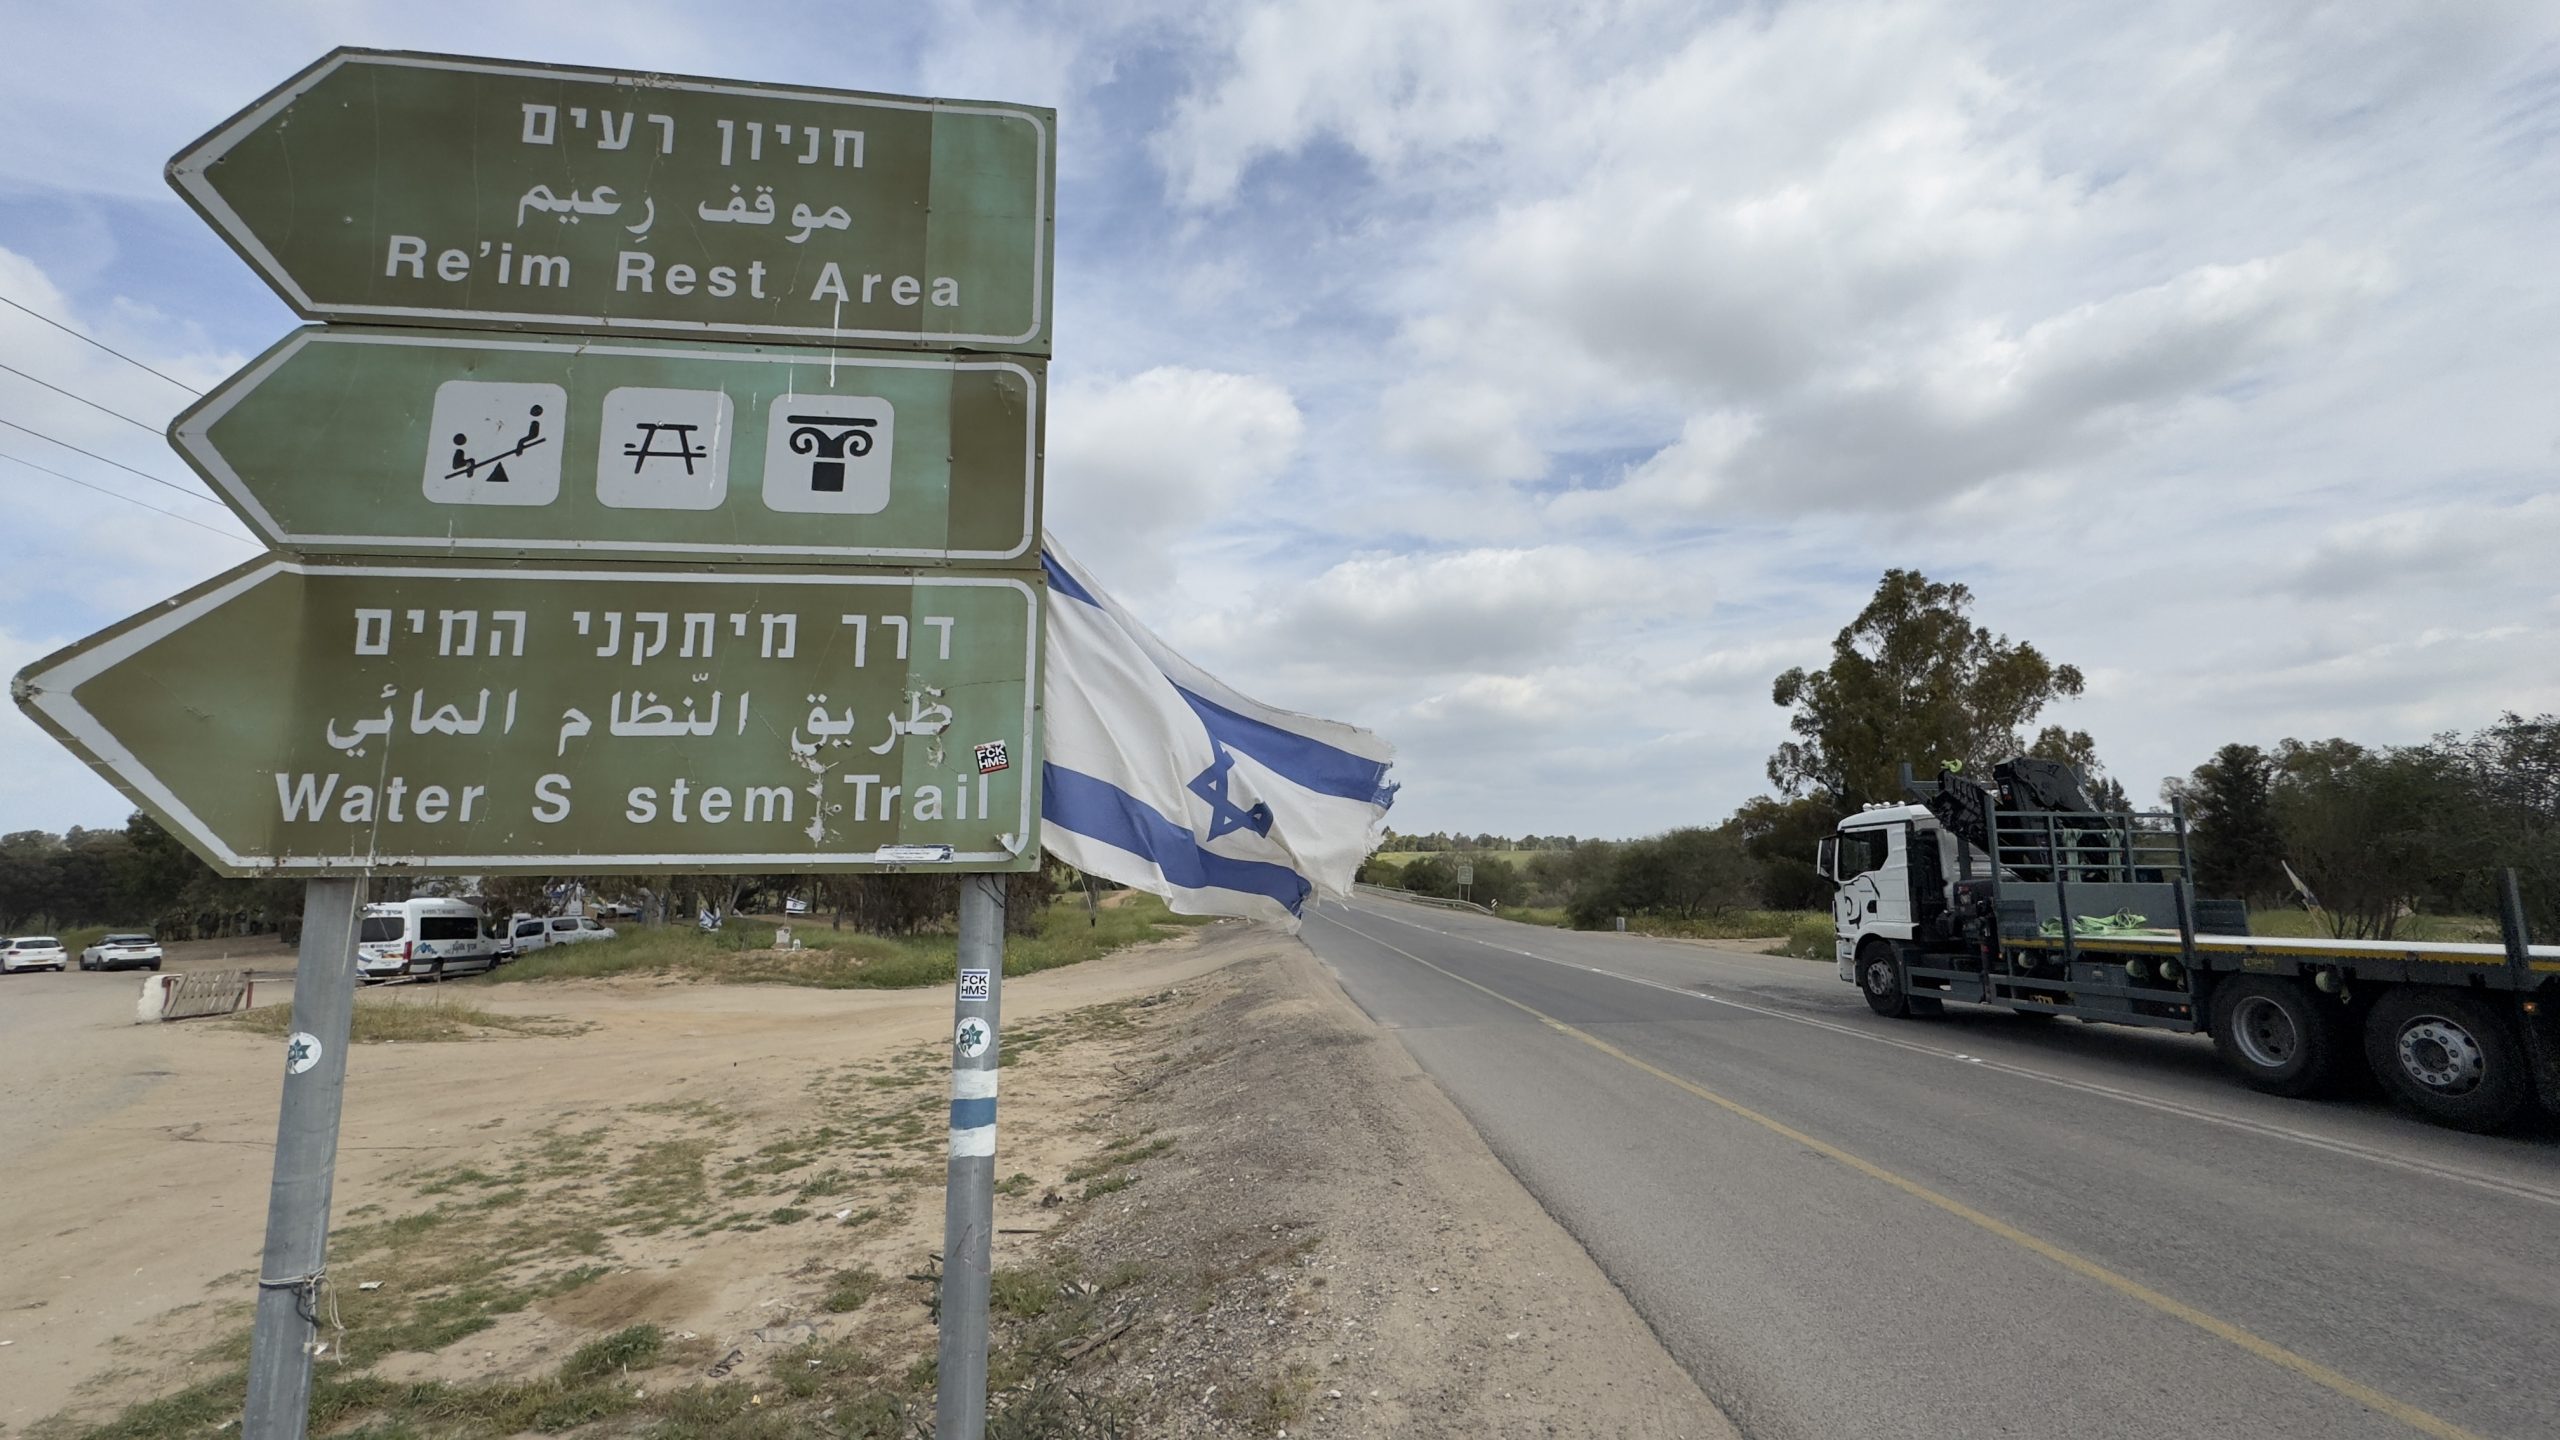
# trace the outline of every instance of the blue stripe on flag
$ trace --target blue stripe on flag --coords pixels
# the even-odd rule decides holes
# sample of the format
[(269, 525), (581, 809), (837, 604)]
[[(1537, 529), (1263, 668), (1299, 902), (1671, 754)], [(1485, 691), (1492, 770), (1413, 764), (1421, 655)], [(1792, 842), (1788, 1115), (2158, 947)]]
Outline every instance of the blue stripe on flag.
[(1178, 691), (1217, 741), (1254, 759), (1278, 775), (1309, 791), (1384, 806), (1391, 805), (1397, 787), (1385, 783), (1387, 763), (1365, 758), (1288, 729), (1246, 716), (1176, 685)]
[(956, 1099), (951, 1102), (950, 1129), (971, 1129), (995, 1124), (997, 1100), (993, 1096), (979, 1099)]
[(1313, 886), (1295, 870), (1280, 864), (1236, 859), (1204, 849), (1193, 833), (1110, 783), (1052, 764), (1044, 764), (1043, 821), (1135, 854), (1153, 863), (1171, 884), (1188, 889), (1220, 889), (1267, 896), (1297, 914)]
[(1041, 557), (1043, 570), (1051, 590), (1099, 608), (1099, 601), (1044, 550)]

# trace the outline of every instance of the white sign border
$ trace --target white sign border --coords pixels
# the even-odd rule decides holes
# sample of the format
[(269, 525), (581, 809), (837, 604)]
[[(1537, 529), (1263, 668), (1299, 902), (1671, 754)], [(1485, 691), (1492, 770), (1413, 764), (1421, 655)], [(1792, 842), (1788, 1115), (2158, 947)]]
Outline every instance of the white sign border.
[[(834, 94), (825, 91), (355, 48), (341, 48), (184, 150), (167, 165), (168, 177), (305, 317), (316, 319), (440, 319), (464, 325), (513, 322), (546, 328), (593, 326), (610, 333), (679, 333), (849, 341), (878, 340), (915, 345), (1024, 345), (1045, 337), (1051, 213), (1050, 136), (1041, 115), (1008, 106)], [(684, 92), (990, 116), (1030, 124), (1037, 138), (1029, 328), (1015, 334), (939, 332), (657, 320), (426, 307), (315, 303), (208, 181), (205, 171), (266, 121), (340, 69), (358, 63), (608, 85), (630, 84)]]
[(1042, 380), (1020, 361), (997, 358), (865, 355), (827, 358), (833, 367), (1012, 372), (1022, 380), (1029, 398), (1024, 419), (1022, 542), (1006, 550), (962, 550), (873, 546), (765, 545), (684, 541), (469, 539), (447, 535), (403, 536), (307, 534), (288, 532), (261, 503), (211, 439), (209, 431), (297, 354), (315, 344), (344, 344), (436, 349), (598, 352), (647, 358), (808, 366), (820, 363), (823, 352), (782, 353), (700, 350), (618, 337), (532, 337), (348, 331), (312, 326), (297, 330), (266, 355), (227, 380), (171, 427), (168, 438), (197, 472), (228, 496), (243, 515), (275, 544), (291, 549), (375, 553), (394, 546), (422, 547), (428, 552), (560, 553), (562, 558), (615, 554), (754, 558), (758, 560), (931, 560), (1000, 562), (1016, 559), (1037, 550)]
[[(788, 852), (725, 854), (547, 854), (528, 856), (392, 854), (275, 857), (247, 856), (234, 851), (74, 698), (79, 686), (186, 625), (282, 574), (421, 578), (548, 579), (583, 581), (798, 585), (896, 585), (1011, 588), (1023, 595), (1027, 610), (1023, 734), (1036, 736), (1041, 682), (1039, 666), (1043, 621), (1038, 593), (1025, 580), (985, 576), (670, 572), (655, 570), (548, 570), (468, 566), (318, 565), (271, 555), (182, 603), (164, 603), (140, 622), (87, 650), (23, 672), (15, 685), (23, 705), (41, 712), (124, 784), (150, 799), (228, 868), (252, 874), (336, 874), (392, 867), (429, 872), (473, 873), (531, 865), (607, 871), (623, 868), (712, 870), (879, 863), (876, 852)], [(1010, 864), (1030, 845), (1037, 821), (1037, 787), (1026, 775), (1012, 849), (957, 851), (943, 865), (965, 863)]]

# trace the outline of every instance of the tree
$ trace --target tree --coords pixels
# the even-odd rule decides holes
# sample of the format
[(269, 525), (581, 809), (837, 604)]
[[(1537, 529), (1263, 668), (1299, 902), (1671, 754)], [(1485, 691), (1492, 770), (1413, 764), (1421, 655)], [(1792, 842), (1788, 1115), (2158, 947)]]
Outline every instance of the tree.
[(2203, 893), (2255, 902), (2282, 897), (2289, 889), (2279, 866), (2284, 851), (2274, 805), (2275, 763), (2260, 747), (2235, 743), (2221, 747), (2186, 780), (2164, 786), (2164, 798), (2183, 803), (2189, 816), (2191, 859), (2197, 885)]
[(1739, 838), (1745, 852), (1759, 865), (1760, 902), (1770, 909), (1823, 910), (1830, 904), (1830, 883), (1814, 866), (1817, 845), (1835, 829), (1843, 814), (1830, 802), (1816, 795), (1787, 800), (1759, 796), (1743, 804), (1721, 827)]
[(2121, 812), (2131, 810), (2130, 799), (2123, 785), (2107, 775), (2095, 752), (2095, 742), (2087, 731), (2069, 731), (2058, 725), (2048, 725), (2040, 731), (2025, 753), (2038, 758), (2058, 761), (2071, 765), (2080, 772), (2087, 793), (2100, 811)]
[(1744, 850), (1740, 838), (1729, 831), (1690, 827), (1616, 847), (1607, 883), (1579, 893), (1568, 907), (1571, 920), (1579, 928), (1600, 928), (1618, 914), (1651, 914), (1687, 919), (1718, 913), (1748, 904), (1757, 890), (1757, 867)]
[(1388, 888), (1403, 888), (1403, 871), (1399, 864), (1383, 859), (1379, 854), (1372, 854), (1362, 861), (1355, 874), (1355, 883)]
[(2336, 739), (2310, 744), (2287, 739), (2277, 748), (2274, 808), (2284, 849), (2322, 900), (2335, 934), (2354, 938), (2392, 939), (2402, 918), (2426, 902), (2461, 893), (2476, 875), (2489, 869), (2497, 847), (2480, 821), (2475, 792), (2453, 757), (2433, 747), (2375, 750)]
[(1887, 570), (1866, 609), (1834, 638), (1831, 664), (1821, 671), (1791, 668), (1773, 682), (1773, 702), (1794, 711), (1788, 726), (1798, 738), (1782, 744), (1768, 762), (1768, 776), (1785, 797), (1822, 796), (1844, 811), (1897, 794), (1899, 765), (1907, 761), (1925, 772), (1950, 759), (1980, 770), (2021, 750), (2020, 731), (2052, 700), (2082, 694), (2085, 682), (2077, 667), (2053, 664), (2031, 645), (1994, 634), (1969, 620), (1972, 593), (1964, 585), (1932, 583), (1916, 570)]
[(1455, 899), (1458, 892), (1456, 863), (1447, 858), (1443, 852), (1430, 852), (1418, 856), (1403, 867), (1402, 877), (1404, 888), (1414, 893)]
[(1606, 885), (1618, 846), (1604, 840), (1585, 840), (1535, 855), (1528, 863), (1528, 878), (1533, 889), (1532, 902), (1570, 908), (1580, 894)]

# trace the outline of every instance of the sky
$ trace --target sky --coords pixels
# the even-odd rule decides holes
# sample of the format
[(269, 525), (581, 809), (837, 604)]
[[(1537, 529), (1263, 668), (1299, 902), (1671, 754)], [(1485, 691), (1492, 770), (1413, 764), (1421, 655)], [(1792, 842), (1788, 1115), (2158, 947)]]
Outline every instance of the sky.
[[(801, 3), (56, 5), (0, 0), (11, 73), (0, 107), (0, 296), (124, 351), (158, 376), (0, 306), (0, 431), (0, 668), (9, 671), (259, 552), (156, 434), (178, 409), (298, 323), (162, 181), (169, 155), (335, 45), (350, 44), (1046, 105), (1060, 112), (1056, 293), (1045, 512), (1057, 540), (1177, 647), (1248, 695), (1379, 730), (1399, 748), (1397, 829), (1627, 836), (1716, 821), (1757, 793), (1786, 723), (1770, 681), (1826, 653), (1889, 567), (1970, 586), (1978, 620), (2088, 674), (2088, 692), (2039, 718), (2091, 731), (2107, 768), (2142, 798), (2225, 743), (2333, 736), (2390, 744), (2560, 706), (2560, 285), (2560, 11), (2546, 4), (1709, 4), (1299, 0), (1254, 4)], [(0, 832), (120, 824), (130, 806), (13, 709), (0, 718)]]

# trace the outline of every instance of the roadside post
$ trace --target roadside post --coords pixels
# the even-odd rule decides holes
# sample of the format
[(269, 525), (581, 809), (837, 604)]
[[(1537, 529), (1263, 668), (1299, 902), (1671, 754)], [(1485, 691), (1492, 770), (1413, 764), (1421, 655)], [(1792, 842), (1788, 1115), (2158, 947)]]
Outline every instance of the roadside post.
[(332, 877), (307, 881), (267, 1221), (253, 1327), (244, 1430), (249, 1435), (301, 1435), (307, 1413), (313, 1361), (319, 1354), (328, 1227), (356, 979), (352, 958), (364, 883), (362, 877)]
[(169, 183), (306, 322), (174, 421), (172, 446), (271, 551), (27, 667), (11, 683), (19, 707), (221, 873), (308, 879), (243, 1436), (295, 1440), (305, 1435), (366, 877), (958, 871), (962, 879), (938, 1434), (983, 1435), (1004, 875), (1041, 864), (1038, 711), (1045, 604), (1040, 522), (1053, 257), (1055, 114), (1046, 108), (340, 48), (258, 99), (169, 162)]
[(944, 1252), (940, 1283), (936, 1423), (936, 1440), (982, 1440), (985, 1428), (997, 1100), (1001, 1062), (1000, 1011), (1007, 887), (1001, 875), (971, 874), (961, 880)]

